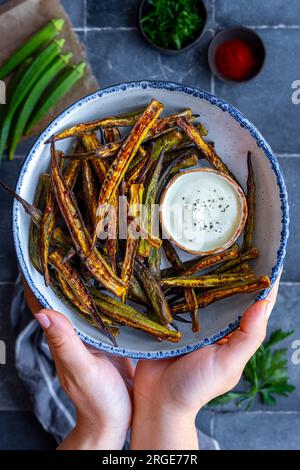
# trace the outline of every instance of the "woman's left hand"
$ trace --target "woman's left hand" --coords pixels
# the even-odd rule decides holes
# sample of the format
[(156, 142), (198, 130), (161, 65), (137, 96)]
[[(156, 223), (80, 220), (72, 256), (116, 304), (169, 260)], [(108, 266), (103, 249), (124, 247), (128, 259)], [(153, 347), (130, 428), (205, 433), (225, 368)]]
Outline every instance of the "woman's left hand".
[(131, 390), (134, 372), (130, 360), (104, 354), (85, 346), (80, 339), (68, 319), (60, 313), (50, 310), (42, 310), (30, 292), (29, 288), (25, 285), (25, 296), (28, 304), (44, 331), (56, 366), (56, 370), (62, 387), (75, 406), (77, 415), (77, 423), (75, 428), (59, 447), (59, 449), (119, 449), (123, 447), (131, 420)]

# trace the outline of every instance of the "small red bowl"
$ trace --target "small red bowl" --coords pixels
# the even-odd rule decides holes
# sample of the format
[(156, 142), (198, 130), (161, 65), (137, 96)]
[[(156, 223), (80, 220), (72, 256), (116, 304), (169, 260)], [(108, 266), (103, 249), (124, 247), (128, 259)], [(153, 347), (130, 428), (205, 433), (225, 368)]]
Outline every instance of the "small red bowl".
[[(249, 81), (256, 77), (261, 71), (265, 61), (266, 53), (264, 45), (259, 35), (254, 31), (245, 27), (240, 26), (236, 27), (232, 27), (223, 30), (216, 34), (209, 45), (208, 54), (208, 62), (211, 70), (214, 75), (221, 80), (228, 83), (234, 84), (244, 83)], [(216, 64), (215, 58), (218, 47), (226, 42), (236, 40), (238, 39), (245, 42), (253, 49), (257, 63), (256, 67), (246, 79), (238, 80), (231, 79), (221, 73)]]

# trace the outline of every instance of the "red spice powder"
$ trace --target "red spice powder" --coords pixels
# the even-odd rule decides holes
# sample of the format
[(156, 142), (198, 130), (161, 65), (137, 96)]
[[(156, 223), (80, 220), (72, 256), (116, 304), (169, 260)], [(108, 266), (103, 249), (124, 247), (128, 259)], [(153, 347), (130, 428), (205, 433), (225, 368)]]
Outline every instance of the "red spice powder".
[(241, 40), (231, 40), (233, 41), (228, 41), (220, 45), (217, 50), (215, 59), (217, 68), (226, 77), (233, 80), (243, 80), (248, 78), (255, 68), (257, 64), (253, 49), (245, 42)]

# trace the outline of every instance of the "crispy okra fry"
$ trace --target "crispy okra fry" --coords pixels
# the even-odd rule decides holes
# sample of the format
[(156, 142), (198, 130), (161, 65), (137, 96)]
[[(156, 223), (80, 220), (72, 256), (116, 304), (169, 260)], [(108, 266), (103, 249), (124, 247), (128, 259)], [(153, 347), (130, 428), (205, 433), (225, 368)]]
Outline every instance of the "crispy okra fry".
[(197, 150), (196, 152), (194, 151), (198, 149), (187, 149), (189, 150), (182, 151), (182, 153), (180, 156), (180, 160), (172, 165), (172, 167), (170, 171), (170, 175), (173, 175), (177, 173), (182, 170), (195, 166), (198, 164), (198, 159)]
[(115, 195), (120, 183), (126, 172), (130, 163), (133, 159), (143, 139), (150, 129), (163, 109), (163, 105), (154, 99), (153, 99), (135, 125), (127, 138), (122, 145), (115, 160), (111, 165), (101, 189), (98, 201), (98, 206), (97, 229), (94, 234), (93, 239), (93, 246), (95, 245), (97, 234), (97, 230), (101, 230), (102, 226), (101, 225), (107, 209), (105, 206), (110, 203), (112, 197)]
[[(149, 149), (145, 149), (144, 147), (140, 146), (138, 152), (130, 163), (127, 171), (126, 176), (139, 164), (140, 164), (142, 160), (143, 160), (149, 156)], [(153, 150), (154, 144), (152, 141), (152, 145), (150, 149), (151, 153)], [(167, 135), (171, 135), (171, 132), (170, 134)]]
[(157, 279), (160, 279), (161, 256), (161, 248), (154, 248), (152, 245), (150, 248), (150, 253), (148, 259), (148, 266), (149, 270), (153, 276)]
[[(208, 130), (203, 123), (199, 122), (193, 122), (193, 125), (198, 132), (200, 133), (201, 137), (206, 137), (208, 134)], [(183, 136), (182, 140), (177, 144), (175, 148), (179, 150), (187, 145), (191, 144), (191, 140), (190, 139), (186, 133), (184, 133)]]
[[(230, 286), (226, 285), (214, 287), (202, 288), (202, 289), (198, 291), (202, 294), (204, 294), (216, 291), (217, 292), (224, 290), (226, 290), (230, 287), (231, 288), (238, 287), (243, 285), (247, 285), (252, 282), (256, 279), (258, 279), (258, 278), (251, 269), (246, 272), (240, 271), (238, 272), (232, 271), (233, 274), (243, 274), (244, 276), (244, 280), (239, 280), (235, 282), (230, 283)], [(174, 297), (171, 301), (173, 302)]]
[(155, 161), (151, 157), (153, 149), (153, 144), (147, 150), (145, 155), (132, 169), (128, 169), (124, 177), (126, 185), (127, 191), (131, 183), (145, 183), (146, 179), (148, 175), (151, 171), (153, 166), (155, 165)]
[(49, 256), (49, 262), (51, 265), (60, 276), (63, 277), (71, 289), (76, 295), (77, 299), (83, 304), (85, 308), (90, 314), (95, 313), (93, 301), (89, 293), (86, 289), (78, 273), (73, 265), (69, 262), (63, 263), (63, 253), (59, 250), (57, 250), (52, 252)]
[(148, 176), (152, 171), (155, 165), (155, 161), (154, 161), (150, 158), (149, 158), (142, 170), (139, 176), (138, 183), (140, 183), (145, 184), (147, 180)]
[[(153, 141), (153, 147), (151, 153), (151, 160), (155, 162), (158, 158), (163, 148), (165, 148), (165, 152), (174, 147), (178, 145), (186, 137), (185, 134), (181, 133), (176, 130), (172, 130), (172, 131), (158, 138)], [(143, 156), (137, 155), (131, 163), (129, 167), (129, 171), (133, 171), (134, 168), (143, 161)], [(164, 156), (164, 160), (163, 165), (166, 159)], [(199, 150), (195, 148), (197, 152)], [(172, 160), (174, 159), (169, 159)]]
[[(107, 239), (106, 244), (111, 266), (115, 273), (117, 273), (117, 260), (118, 244), (119, 222), (119, 190), (118, 189), (110, 204), (113, 204), (113, 208), (110, 212), (110, 218), (108, 226)], [(105, 142), (112, 143), (117, 140), (121, 137), (119, 129), (115, 127), (116, 128), (104, 129)]]
[[(117, 273), (116, 264), (116, 257), (118, 245), (118, 215), (119, 207), (118, 192), (111, 198), (110, 204), (109, 221), (107, 235), (107, 241), (106, 245), (108, 252), (111, 267), (115, 273)], [(109, 170), (109, 164), (105, 161), (93, 160), (92, 164), (101, 184), (102, 184), (106, 177)], [(92, 150), (98, 147), (100, 143), (95, 133), (90, 133), (82, 136), (82, 141), (84, 145), (87, 150)], [(98, 200), (99, 193), (96, 198), (96, 216), (95, 220), (93, 234), (96, 228), (95, 225), (97, 220)]]
[(211, 272), (211, 274), (221, 274), (231, 270), (237, 266), (238, 266), (246, 261), (253, 260), (259, 257), (259, 252), (257, 248), (254, 247), (232, 260), (228, 261)]
[(163, 246), (166, 257), (168, 261), (174, 269), (174, 271), (180, 272), (183, 268), (182, 267), (183, 264), (178, 255), (177, 252), (171, 243), (168, 239), (164, 239), (163, 242)]
[(159, 199), (161, 194), (163, 190), (166, 186), (168, 182), (169, 178), (170, 178), (178, 172), (183, 169), (188, 168), (192, 166), (196, 166), (198, 163), (198, 157), (193, 150), (184, 152), (185, 155), (182, 154), (178, 156), (166, 166), (164, 168), (159, 179), (157, 194), (157, 198)]
[[(31, 261), (36, 270), (42, 274), (42, 269), (40, 261), (39, 233), (37, 225), (31, 220), (29, 232), (29, 253)], [(45, 173), (40, 176), (35, 193), (33, 205), (43, 213), (48, 192), (51, 183), (50, 174)]]
[(76, 254), (76, 251), (74, 247), (71, 247), (66, 253), (63, 259), (63, 263), (64, 263), (71, 260)]
[[(46, 195), (44, 208), (43, 210), (38, 232), (39, 243), (39, 247), (40, 263), (42, 269), (42, 273), (44, 277), (45, 285), (49, 286), (50, 281), (48, 267), (48, 256), (51, 234), (54, 228), (56, 218), (54, 214), (55, 208), (55, 200), (51, 185), (49, 184)], [(58, 158), (61, 163), (62, 161), (63, 153), (58, 151), (56, 153), (57, 160)]]
[[(201, 293), (197, 295), (198, 305), (199, 308), (204, 308), (210, 304), (216, 301), (238, 294), (242, 293), (246, 293), (257, 292), (270, 287), (270, 280), (268, 276), (261, 276), (261, 277), (249, 279), (248, 281), (242, 282), (235, 285), (230, 286), (226, 289), (211, 289), (205, 293)], [(189, 310), (186, 302), (180, 302), (171, 306), (170, 309), (172, 315), (176, 315), (182, 313), (188, 312)]]
[(253, 270), (248, 263), (243, 263), (233, 268), (229, 271), (227, 272), (234, 273), (239, 273), (254, 274)]
[[(93, 159), (92, 164), (99, 180), (101, 184), (102, 184), (105, 179), (107, 173), (109, 168), (109, 163), (104, 160), (99, 159)], [(91, 132), (86, 134), (82, 136), (82, 142), (84, 146), (87, 150), (92, 152), (95, 151), (100, 144), (100, 142), (94, 132)]]
[[(93, 150), (85, 152), (77, 153), (70, 154), (65, 156), (66, 159), (92, 160), (97, 159), (108, 159), (116, 156), (123, 142), (115, 142), (113, 143), (107, 143), (99, 146)], [(145, 157), (145, 151), (141, 145), (136, 156), (136, 164)], [(135, 165), (131, 165), (133, 166), (128, 168), (130, 169)]]
[[(181, 149), (176, 151), (178, 152), (182, 152), (181, 147), (184, 145), (191, 144), (191, 143), (185, 133), (180, 132), (176, 129), (169, 132), (154, 140), (153, 143), (152, 159), (157, 160), (163, 148), (165, 148), (164, 165), (168, 163), (174, 159), (172, 156), (173, 152), (175, 152), (174, 149)], [(203, 133), (202, 127), (198, 128), (200, 127), (197, 123), (195, 126), (200, 132), (203, 136), (202, 131)], [(197, 152), (202, 156), (202, 154), (197, 148)], [(189, 148), (187, 146), (186, 150)]]
[[(139, 110), (134, 112), (118, 116), (113, 116), (97, 120), (87, 123), (80, 123), (52, 137), (45, 142), (48, 143), (76, 136), (81, 136), (86, 133), (95, 131), (101, 128), (121, 127), (134, 126), (143, 114), (144, 110)], [(185, 117), (191, 120), (196, 117), (192, 113), (191, 109), (187, 109), (182, 112), (174, 114), (158, 120), (157, 124), (146, 134), (146, 139), (156, 137), (176, 127), (176, 122), (179, 117)]]
[[(148, 301), (146, 295), (140, 282), (134, 272), (133, 272), (127, 292), (127, 298), (139, 304), (143, 305), (147, 305)], [(122, 270), (122, 264), (120, 261), (118, 264), (120, 271)]]
[(118, 346), (110, 332), (105, 325), (100, 315), (88, 290), (87, 290), (75, 268), (68, 262), (62, 263), (63, 259), (63, 255), (59, 250), (52, 252), (49, 256), (49, 261), (52, 266), (67, 283), (73, 292), (80, 301), (89, 312), (93, 319), (97, 324), (103, 334), (109, 338), (114, 346)]
[[(112, 198), (110, 202), (109, 222), (108, 227), (106, 243), (106, 248), (107, 248), (110, 261), (110, 265), (114, 272), (117, 273), (116, 260), (117, 251), (118, 247), (118, 220), (119, 204), (118, 191)], [(109, 168), (108, 162), (94, 159), (92, 162), (95, 171), (98, 177), (101, 184), (102, 185), (107, 175)], [(86, 149), (92, 151), (99, 147), (100, 143), (95, 133), (88, 133), (81, 138)], [(99, 194), (98, 193), (96, 203), (97, 209), (98, 211), (98, 198)], [(93, 234), (97, 227), (94, 226)], [(96, 215), (95, 224), (97, 220), (97, 213)]]
[(71, 288), (65, 279), (60, 273), (61, 272), (57, 271), (56, 276), (62, 292), (72, 305), (76, 307), (80, 312), (85, 314), (86, 315), (91, 316), (90, 312), (88, 307), (87, 307), (81, 302), (80, 297), (77, 296)]
[(62, 250), (67, 253), (72, 247), (72, 241), (69, 235), (62, 227), (58, 226), (54, 229), (51, 239), (51, 244)]
[(42, 216), (39, 228), (39, 233), (40, 261), (44, 278), (45, 284), (48, 287), (50, 282), (48, 267), (48, 257), (51, 234), (54, 227), (55, 218), (52, 216), (54, 211), (54, 204), (55, 200), (51, 185), (50, 187), (49, 185), (47, 193), (45, 207)]
[(131, 278), (131, 279), (128, 290), (128, 299), (132, 300), (133, 301), (142, 305), (147, 305), (148, 301), (147, 302), (147, 297), (139, 281), (135, 275), (134, 272)]
[(127, 171), (129, 172), (130, 171), (148, 155), (148, 153), (146, 149), (141, 145), (139, 148), (137, 153), (133, 160), (131, 162), (129, 166)]
[(144, 175), (148, 170), (148, 166), (147, 164), (149, 160), (150, 155), (147, 155), (147, 157), (142, 159), (136, 166), (134, 166), (130, 172), (127, 172), (125, 180), (126, 180), (126, 190), (128, 191), (131, 185), (139, 182), (144, 179)]
[(84, 200), (86, 207), (88, 219), (92, 232), (95, 228), (97, 208), (98, 189), (94, 177), (91, 166), (89, 161), (81, 161), (81, 168), (82, 180), (83, 186)]
[(158, 322), (163, 325), (166, 325), (172, 322), (173, 318), (170, 314), (169, 307), (167, 301), (161, 288), (159, 282), (150, 272), (142, 262), (138, 261), (137, 267), (138, 267), (136, 272), (141, 283), (143, 287), (148, 300), (149, 305), (152, 307), (153, 313)]
[(29, 203), (24, 199), (20, 196), (13, 190), (0, 180), (0, 185), (14, 197), (22, 206), (25, 211), (31, 218), (34, 223), (38, 226), (39, 226), (41, 220), (42, 214), (40, 210)]
[[(198, 157), (203, 159), (203, 152), (195, 146), (186, 134), (182, 132), (178, 132), (178, 130), (175, 130), (165, 135), (165, 137), (171, 137), (176, 131), (180, 137), (177, 142), (175, 141), (173, 146), (170, 150), (166, 152), (164, 159), (164, 165), (166, 165), (172, 161), (178, 156), (176, 155), (184, 150), (195, 148), (193, 150), (197, 149)], [(208, 133), (208, 132), (204, 125), (200, 123), (194, 123), (194, 127), (199, 132), (202, 137), (205, 137)]]
[(163, 160), (165, 149), (162, 149), (161, 154), (157, 162), (153, 172), (151, 176), (145, 189), (144, 196), (144, 201), (143, 201), (145, 212), (146, 221), (142, 219), (142, 226), (146, 231), (146, 237), (142, 236), (140, 241), (138, 250), (138, 254), (143, 257), (149, 257), (150, 253), (150, 245), (148, 240), (148, 236), (152, 237), (151, 236), (153, 232), (153, 215), (152, 210), (156, 200), (158, 185), (159, 178), (161, 173)]
[[(76, 296), (62, 276), (60, 276), (57, 272), (54, 280), (52, 275), (50, 282), (50, 286), (54, 293), (62, 300), (72, 308), (83, 318), (94, 327), (97, 327), (97, 323), (93, 320), (90, 314), (79, 304)], [(110, 332), (115, 338), (120, 335), (120, 331), (118, 327), (114, 325), (112, 320), (105, 315), (101, 314), (103, 322)]]
[[(65, 156), (66, 159), (85, 160), (103, 159), (107, 159), (111, 157), (115, 157), (117, 153), (121, 146), (121, 143), (117, 142), (115, 143), (110, 143), (102, 145), (99, 142), (99, 146), (93, 150), (92, 150), (85, 152), (76, 153), (70, 154)], [(90, 134), (89, 132), (82, 137), (83, 139), (85, 136)]]
[(214, 274), (195, 277), (176, 277), (161, 279), (160, 282), (162, 286), (167, 286), (174, 287), (172, 286), (187, 287), (211, 287), (227, 285), (234, 282), (241, 281), (248, 279), (253, 278), (252, 274), (248, 275), (238, 273), (234, 274), (228, 273), (224, 274)]
[(161, 247), (162, 245), (162, 240), (158, 237), (157, 237), (153, 234), (148, 233), (146, 228), (145, 230), (143, 227), (144, 226), (139, 226), (140, 236), (146, 239), (150, 246), (151, 246), (157, 249)]
[[(56, 278), (57, 279), (53, 280), (51, 278), (50, 287), (57, 296), (66, 303), (70, 305), (82, 318), (93, 326), (98, 327), (96, 323), (89, 314), (84, 312), (81, 308), (81, 311), (73, 301), (74, 297), (76, 300), (76, 297), (64, 279), (56, 273)], [(113, 337), (119, 336), (120, 332), (118, 327), (113, 324), (113, 321), (106, 316), (101, 313), (101, 318)]]
[(236, 180), (234, 176), (230, 171), (219, 155), (216, 153), (215, 149), (205, 142), (200, 134), (193, 124), (189, 122), (184, 118), (179, 118), (177, 122), (178, 124), (199, 149), (203, 152), (205, 156), (212, 166), (218, 171)]
[[(127, 288), (122, 297), (122, 301), (125, 303), (126, 302), (127, 290), (129, 287), (134, 268), (135, 258), (139, 242), (139, 234), (134, 229), (130, 222), (127, 228), (127, 235), (125, 255), (123, 262), (121, 277)], [(129, 202), (128, 215), (134, 219), (140, 219), (140, 207), (142, 203), (143, 199), (144, 186), (141, 184), (132, 184), (130, 188), (130, 195)]]
[[(42, 215), (42, 211), (29, 203), (21, 197), (10, 188), (0, 181), (0, 185), (6, 190), (11, 193), (16, 200), (21, 204), (26, 213), (30, 216), (33, 223), (38, 229), (41, 221)], [(68, 234), (61, 228), (63, 227), (57, 226), (53, 232), (51, 240), (51, 244), (67, 252), (71, 247), (72, 241)], [(45, 177), (48, 177), (50, 183), (50, 175), (45, 174)]]
[[(233, 260), (237, 259), (239, 255), (239, 249), (238, 245), (234, 245), (226, 250), (220, 253), (194, 258), (188, 261), (182, 263), (182, 268), (180, 274), (190, 275), (202, 270), (209, 268), (226, 261)], [(162, 271), (162, 277), (166, 278), (174, 275), (175, 272), (173, 268), (168, 268), (163, 270)], [(218, 271), (212, 271), (215, 273)]]
[(96, 248), (91, 249), (91, 238), (83, 222), (74, 194), (66, 185), (56, 161), (54, 148), (51, 144), (51, 168), (52, 184), (53, 188), (59, 208), (69, 230), (76, 251), (84, 264), (89, 270), (95, 279), (105, 286), (109, 290), (117, 296), (122, 295), (125, 287), (122, 281), (113, 271), (104, 258)]
[(192, 322), (192, 331), (195, 333), (201, 331), (201, 327), (200, 322), (198, 316), (198, 304), (195, 290), (192, 288), (184, 288), (184, 293), (187, 304), (189, 308), (190, 313)]
[(244, 236), (242, 248), (242, 253), (244, 253), (251, 249), (253, 245), (253, 240), (255, 225), (255, 205), (256, 207), (255, 199), (255, 195), (256, 191), (254, 175), (251, 152), (248, 152), (247, 159), (248, 172), (247, 187), (247, 195), (248, 215), (244, 232)]
[(48, 143), (76, 136), (81, 136), (86, 133), (92, 132), (100, 129), (100, 128), (123, 127), (131, 126), (135, 124), (142, 114), (144, 110), (138, 110), (133, 112), (116, 116), (112, 116), (93, 121), (86, 123), (81, 123), (71, 127), (72, 128), (67, 129), (56, 135), (54, 135), (45, 143)]
[[(57, 208), (55, 201), (55, 197), (51, 186), (49, 187), (47, 195), (46, 202), (42, 217), (39, 228), (40, 259), (46, 286), (49, 286), (48, 256), (51, 237), (54, 228), (58, 217)], [(79, 161), (74, 161), (69, 163), (64, 173), (65, 183), (72, 190), (77, 179), (79, 167)], [(56, 153), (56, 157), (61, 162), (63, 157), (63, 153), (58, 151)]]
[(167, 116), (163, 118), (158, 119), (156, 122), (148, 132), (147, 136), (145, 140), (156, 138), (163, 135), (167, 132), (171, 132), (172, 130), (176, 129), (177, 125), (177, 120), (180, 118), (185, 118), (190, 121), (195, 120), (197, 116), (193, 115), (192, 111), (193, 110), (189, 109), (184, 110), (184, 111)]
[(104, 139), (105, 143), (107, 143), (116, 142), (121, 140), (121, 134), (119, 129), (117, 128), (119, 127), (113, 127), (109, 128), (104, 128), (103, 131)]
[[(66, 299), (71, 305), (74, 308), (78, 310), (79, 314), (83, 314), (83, 318), (91, 323), (93, 326), (98, 327), (97, 323), (93, 319), (89, 310), (81, 301), (76, 295), (62, 276), (57, 272), (56, 274), (59, 285), (61, 292)], [(108, 317), (101, 313), (101, 319), (112, 335), (113, 337), (117, 337), (119, 334), (119, 328), (113, 325), (113, 321)]]
[(188, 276), (198, 272), (199, 271), (215, 265), (225, 261), (237, 259), (240, 253), (238, 245), (235, 244), (231, 247), (223, 252), (212, 255), (207, 256), (203, 258), (197, 262), (197, 261), (191, 266), (184, 270), (184, 276)]
[(122, 303), (103, 293), (98, 290), (92, 289), (91, 292), (95, 303), (100, 310), (102, 312), (115, 321), (123, 325), (143, 331), (152, 335), (159, 339), (176, 343), (180, 341), (181, 337), (181, 333), (170, 329), (167, 327), (154, 322), (130, 306)]
[(108, 255), (110, 260), (110, 264), (114, 272), (117, 273), (117, 262), (118, 240), (118, 229), (119, 221), (118, 217), (119, 207), (118, 197), (116, 194), (113, 199), (114, 204), (112, 205), (112, 209), (110, 212), (110, 217), (108, 226), (107, 239), (106, 248), (107, 246)]
[(151, 157), (154, 161), (158, 159), (160, 155), (162, 150), (165, 149), (165, 153), (171, 149), (182, 141), (184, 134), (176, 130), (172, 131), (167, 134), (161, 137), (156, 139), (153, 143), (153, 148), (152, 152)]
[[(196, 294), (193, 288), (188, 287), (184, 289), (184, 295), (188, 306), (190, 311), (192, 322), (192, 328), (193, 332), (198, 332), (201, 330), (198, 315), (198, 304)], [(179, 257), (175, 249), (169, 240), (165, 239), (163, 242), (164, 251), (169, 262), (177, 272), (182, 270), (182, 262)]]

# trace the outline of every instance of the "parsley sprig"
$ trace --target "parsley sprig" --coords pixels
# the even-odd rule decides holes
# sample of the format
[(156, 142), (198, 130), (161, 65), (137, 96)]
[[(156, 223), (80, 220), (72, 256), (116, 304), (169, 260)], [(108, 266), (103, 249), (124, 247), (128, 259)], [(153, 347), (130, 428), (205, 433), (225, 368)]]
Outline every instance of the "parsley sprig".
[(211, 401), (208, 406), (223, 405), (235, 400), (237, 407), (244, 406), (246, 410), (250, 409), (257, 395), (263, 403), (270, 405), (276, 405), (276, 395), (286, 397), (296, 388), (288, 382), (287, 369), (288, 360), (287, 357), (287, 348), (280, 348), (273, 350), (274, 346), (281, 342), (293, 334), (293, 330), (285, 332), (281, 330), (276, 330), (271, 335), (268, 341), (263, 344), (254, 355), (247, 364), (243, 373), (243, 377), (249, 385), (248, 389), (240, 392), (238, 391), (229, 392)]
[(147, 3), (149, 10), (147, 14), (142, 18), (142, 26), (144, 31), (154, 43), (161, 47), (169, 49), (180, 49), (195, 39), (199, 33), (203, 25), (203, 19), (200, 14), (197, 1), (193, 0), (148, 0)]

